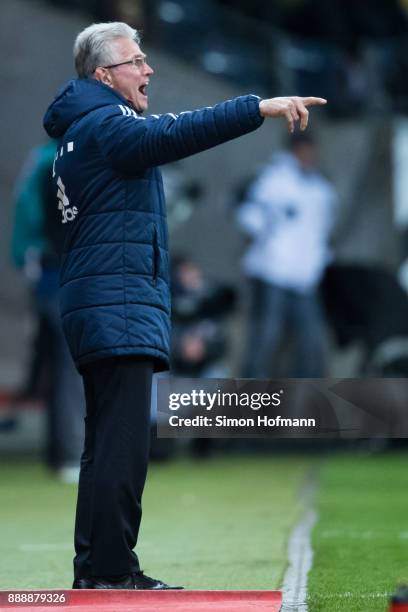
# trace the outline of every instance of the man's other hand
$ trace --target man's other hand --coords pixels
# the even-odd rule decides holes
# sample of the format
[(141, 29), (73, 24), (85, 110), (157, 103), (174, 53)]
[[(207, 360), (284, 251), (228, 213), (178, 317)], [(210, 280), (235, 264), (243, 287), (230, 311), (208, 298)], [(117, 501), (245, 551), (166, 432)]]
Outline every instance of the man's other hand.
[(261, 100), (259, 106), (260, 114), (264, 117), (278, 118), (282, 117), (286, 118), (288, 125), (288, 130), (292, 133), (295, 127), (295, 122), (300, 120), (300, 129), (305, 130), (308, 124), (309, 112), (306, 107), (314, 105), (323, 105), (327, 103), (327, 100), (317, 97), (305, 97), (292, 96), (288, 97), (279, 97)]

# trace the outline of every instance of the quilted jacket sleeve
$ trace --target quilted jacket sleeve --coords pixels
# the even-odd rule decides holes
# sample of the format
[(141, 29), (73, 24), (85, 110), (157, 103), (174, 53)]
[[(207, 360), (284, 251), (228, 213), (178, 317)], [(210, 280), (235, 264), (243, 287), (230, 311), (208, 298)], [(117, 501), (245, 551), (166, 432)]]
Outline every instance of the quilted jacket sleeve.
[(255, 130), (264, 122), (259, 112), (259, 97), (252, 95), (239, 97), (213, 106), (194, 111), (184, 112), (178, 115), (171, 114), (151, 115), (144, 118), (122, 105), (112, 106), (100, 113), (96, 128), (96, 136), (102, 153), (110, 165), (120, 172), (131, 173), (150, 167), (160, 165), (177, 160), (208, 149), (222, 143)]

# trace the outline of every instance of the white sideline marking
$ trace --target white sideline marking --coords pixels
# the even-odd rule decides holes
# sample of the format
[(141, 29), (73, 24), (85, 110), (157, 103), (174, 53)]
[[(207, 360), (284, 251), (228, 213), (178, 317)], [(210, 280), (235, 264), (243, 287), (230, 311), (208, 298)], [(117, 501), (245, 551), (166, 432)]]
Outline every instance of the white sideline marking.
[(49, 544), (43, 543), (45, 544), (24, 544), (19, 546), (20, 552), (43, 552), (65, 550), (73, 550), (73, 544), (69, 543)]
[(343, 539), (364, 540), (368, 540), (384, 538), (385, 535), (390, 539), (408, 540), (408, 531), (394, 532), (393, 534), (392, 529), (381, 529), (374, 531), (365, 531), (332, 529), (323, 531), (320, 534), (321, 537), (327, 539), (340, 537)]
[(306, 488), (304, 495), (305, 511), (301, 519), (293, 530), (288, 542), (288, 557), (289, 565), (284, 577), (282, 589), (283, 593), (283, 604), (280, 612), (308, 612), (308, 607), (306, 602), (307, 594), (307, 584), (308, 574), (312, 566), (313, 556), (313, 552), (311, 544), (311, 531), (317, 520), (317, 514), (313, 507), (313, 500), (315, 489), (315, 485), (311, 482)]
[(361, 593), (346, 592), (342, 593), (329, 593), (331, 594), (323, 593), (316, 593), (316, 596), (320, 598), (320, 599), (345, 598), (374, 599), (383, 598), (392, 596), (392, 592), (383, 592), (365, 593)]

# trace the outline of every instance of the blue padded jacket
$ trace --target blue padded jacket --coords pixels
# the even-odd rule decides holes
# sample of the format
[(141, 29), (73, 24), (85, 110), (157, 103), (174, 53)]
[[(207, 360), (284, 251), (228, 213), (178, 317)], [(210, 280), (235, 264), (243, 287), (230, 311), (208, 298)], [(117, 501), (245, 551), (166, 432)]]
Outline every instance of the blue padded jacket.
[(262, 123), (257, 95), (244, 96), (210, 107), (177, 115), (170, 114), (142, 116), (116, 91), (93, 79), (69, 80), (49, 107), (44, 118), (44, 126), (50, 137), (58, 139), (58, 148), (53, 171), (62, 223), (66, 229), (60, 277), (60, 304), (64, 331), (77, 367), (92, 361), (119, 355), (141, 355), (153, 357), (157, 369), (168, 368), (170, 325), (170, 304), (168, 242), (165, 203), (161, 174), (157, 166), (194, 154), (254, 130)]

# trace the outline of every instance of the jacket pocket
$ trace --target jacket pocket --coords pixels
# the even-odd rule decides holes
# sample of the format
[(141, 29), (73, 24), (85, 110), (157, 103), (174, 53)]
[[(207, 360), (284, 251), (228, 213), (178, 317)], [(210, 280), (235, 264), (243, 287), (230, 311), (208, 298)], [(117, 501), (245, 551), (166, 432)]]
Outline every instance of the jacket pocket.
[(153, 237), (153, 283), (156, 284), (159, 272), (160, 258), (160, 252), (158, 240), (157, 228), (155, 227), (154, 226)]

